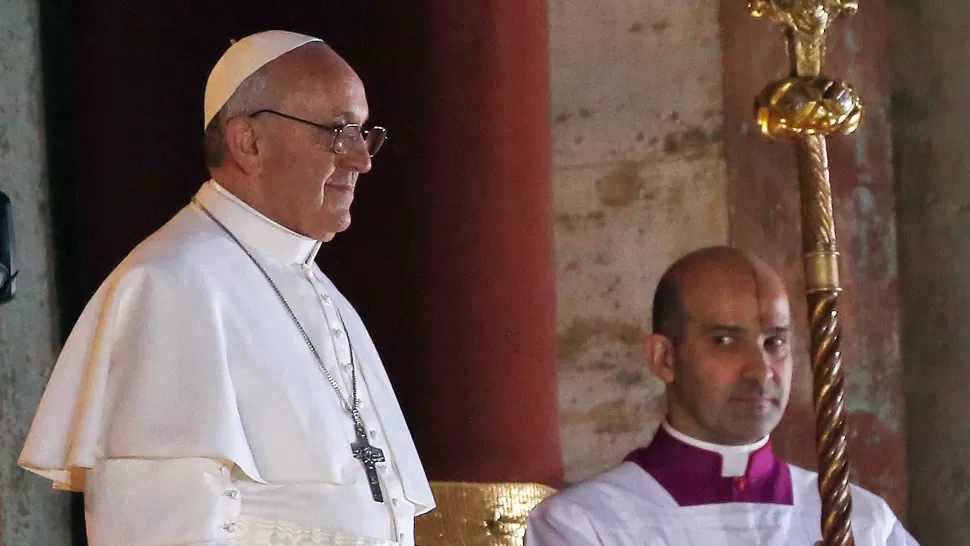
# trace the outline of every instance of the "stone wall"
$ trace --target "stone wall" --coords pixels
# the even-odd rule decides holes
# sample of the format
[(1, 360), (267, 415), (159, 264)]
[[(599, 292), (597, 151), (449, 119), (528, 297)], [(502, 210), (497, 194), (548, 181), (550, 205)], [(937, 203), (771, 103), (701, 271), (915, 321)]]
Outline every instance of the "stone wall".
[(909, 473), (909, 522), (914, 534), (923, 544), (970, 545), (970, 396), (970, 262), (970, 157), (965, 149), (970, 138), (970, 108), (966, 97), (970, 82), (966, 67), (970, 59), (970, 43), (966, 30), (970, 22), (970, 6), (934, 0), (892, 0), (892, 116), (898, 198), (900, 262), (903, 313), (902, 332), (906, 394)]
[(31, 545), (57, 546), (70, 544), (69, 523), (69, 495), (51, 490), (49, 482), (17, 468), (16, 461), (54, 360), (58, 342), (54, 289), (54, 279), (45, 149), (38, 12), (39, 2), (32, 0), (0, 0), (0, 189), (12, 199), (18, 241), (19, 293), (14, 300), (0, 307), (0, 522), (0, 543), (10, 546)]
[(617, 464), (629, 450), (648, 441), (663, 412), (662, 384), (642, 367), (642, 338), (649, 331), (652, 291), (664, 269), (678, 256), (701, 246), (727, 243), (728, 225), (725, 169), (721, 139), (722, 115), (721, 54), (717, 0), (684, 2), (615, 0), (594, 3), (550, 0), (550, 54), (557, 283), (557, 320), (561, 423), (567, 482), (581, 480)]

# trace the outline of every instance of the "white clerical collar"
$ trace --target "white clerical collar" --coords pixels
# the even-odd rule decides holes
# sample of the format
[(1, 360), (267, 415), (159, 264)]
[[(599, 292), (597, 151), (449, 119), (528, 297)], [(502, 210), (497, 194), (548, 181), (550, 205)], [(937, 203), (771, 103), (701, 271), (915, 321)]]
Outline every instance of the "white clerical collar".
[(696, 439), (674, 429), (665, 419), (661, 425), (666, 432), (679, 441), (694, 447), (719, 454), (722, 458), (722, 477), (739, 477), (745, 475), (748, 465), (750, 455), (767, 444), (770, 436), (766, 436), (762, 439), (754, 443), (734, 446), (728, 446), (710, 443)]
[(321, 242), (294, 232), (272, 220), (247, 204), (211, 179), (201, 187), (195, 198), (233, 233), (245, 245), (249, 248), (270, 256), (281, 262), (291, 264), (311, 264), (320, 248)]

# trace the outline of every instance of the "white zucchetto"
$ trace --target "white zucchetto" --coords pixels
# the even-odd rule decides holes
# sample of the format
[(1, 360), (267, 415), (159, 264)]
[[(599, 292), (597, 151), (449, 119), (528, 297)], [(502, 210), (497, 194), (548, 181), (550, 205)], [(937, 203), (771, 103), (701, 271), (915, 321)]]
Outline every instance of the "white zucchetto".
[(323, 42), (319, 38), (287, 31), (272, 30), (253, 34), (233, 43), (217, 62), (210, 73), (206, 86), (204, 102), (205, 121), (204, 128), (208, 126), (211, 121), (231, 97), (238, 87), (251, 75), (265, 65), (286, 53), (311, 42)]

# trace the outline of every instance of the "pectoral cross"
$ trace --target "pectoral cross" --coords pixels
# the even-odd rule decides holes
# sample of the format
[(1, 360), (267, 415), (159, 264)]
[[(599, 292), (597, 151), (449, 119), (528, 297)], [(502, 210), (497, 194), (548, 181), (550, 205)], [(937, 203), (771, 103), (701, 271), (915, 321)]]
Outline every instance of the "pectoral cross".
[(384, 503), (379, 479), (376, 467), (376, 463), (385, 462), (385, 457), (382, 450), (371, 445), (368, 440), (363, 426), (356, 423), (355, 428), (357, 441), (351, 444), (353, 455), (355, 459), (359, 460), (364, 467), (374, 501)]

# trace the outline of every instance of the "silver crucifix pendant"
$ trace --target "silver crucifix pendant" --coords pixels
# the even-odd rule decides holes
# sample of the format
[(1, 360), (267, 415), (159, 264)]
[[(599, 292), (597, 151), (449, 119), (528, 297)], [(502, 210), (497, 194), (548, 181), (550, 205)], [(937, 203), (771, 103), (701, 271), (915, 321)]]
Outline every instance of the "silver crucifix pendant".
[(355, 459), (359, 460), (364, 467), (374, 502), (384, 503), (378, 474), (376, 468), (376, 463), (380, 463), (385, 462), (385, 457), (382, 450), (371, 445), (368, 440), (363, 426), (356, 423), (355, 428), (357, 442), (351, 444), (353, 455)]

